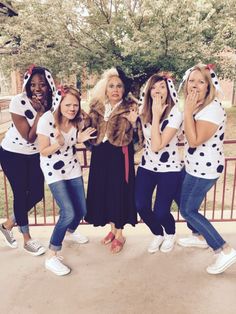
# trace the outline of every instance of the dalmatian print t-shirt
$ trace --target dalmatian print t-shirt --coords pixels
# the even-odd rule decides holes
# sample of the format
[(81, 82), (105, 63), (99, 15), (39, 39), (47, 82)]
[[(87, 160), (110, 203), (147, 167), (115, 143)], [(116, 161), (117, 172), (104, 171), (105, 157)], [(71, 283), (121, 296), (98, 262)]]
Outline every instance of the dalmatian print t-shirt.
[(208, 121), (219, 126), (215, 134), (207, 141), (201, 145), (195, 148), (190, 148), (186, 140), (185, 142), (185, 160), (186, 172), (196, 177), (204, 178), (209, 179), (213, 179), (218, 178), (223, 171), (224, 167), (223, 141), (224, 137), (226, 117), (225, 111), (220, 102), (216, 98), (214, 101), (205, 107), (195, 115), (194, 120)]
[[(29, 155), (33, 154), (38, 153), (37, 137), (34, 143), (30, 143), (23, 138), (19, 132), (13, 122), (11, 126), (8, 130), (1, 144), (4, 149), (11, 152)], [(9, 106), (9, 112), (25, 117), (30, 126), (32, 126), (34, 122), (37, 113), (31, 104), (26, 94), (26, 93), (15, 95), (12, 99)]]
[[(75, 146), (76, 142), (77, 130), (75, 127), (71, 127), (68, 133), (61, 131), (61, 132), (65, 139), (65, 143), (58, 151), (51, 155), (47, 156), (40, 156), (40, 165), (45, 177), (45, 181), (49, 184), (59, 181), (64, 180), (73, 179), (82, 176), (80, 165), (76, 155), (76, 150)], [(51, 111), (44, 113), (39, 120), (37, 128), (37, 134), (41, 134), (46, 136), (50, 138), (50, 143), (53, 144), (56, 142), (55, 138), (55, 134), (56, 130), (54, 127), (54, 117)]]
[[(142, 122), (142, 127), (145, 140), (144, 143), (144, 149), (140, 165), (139, 166), (152, 171), (157, 172), (177, 172), (181, 170), (183, 166), (180, 156), (178, 146), (177, 147), (178, 141), (178, 131), (168, 144), (162, 149), (158, 152), (153, 152), (151, 149), (151, 123), (143, 124)], [(167, 127), (173, 128), (179, 130), (181, 126), (182, 122), (182, 114), (179, 110), (176, 104), (171, 110), (167, 118), (161, 122), (160, 127), (160, 132), (163, 133), (164, 129)]]

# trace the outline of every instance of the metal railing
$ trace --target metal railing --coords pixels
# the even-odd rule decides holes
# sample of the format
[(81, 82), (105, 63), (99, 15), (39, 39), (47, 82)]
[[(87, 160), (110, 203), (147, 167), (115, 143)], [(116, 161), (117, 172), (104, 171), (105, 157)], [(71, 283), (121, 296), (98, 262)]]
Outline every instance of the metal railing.
[[(230, 157), (225, 156), (225, 165), (224, 172), (213, 187), (207, 194), (203, 202), (200, 210), (209, 220), (214, 222), (229, 221), (236, 221), (235, 195), (236, 183), (236, 156)], [(38, 226), (49, 225), (54, 225), (55, 223), (58, 212), (58, 208), (47, 186), (45, 185), (45, 198), (33, 208), (30, 215), (30, 225)], [(0, 173), (0, 185), (3, 195), (1, 198), (0, 208), (3, 208), (2, 218), (8, 218), (11, 213), (12, 205), (12, 194), (7, 179), (1, 170)], [(87, 178), (90, 158), (90, 152), (84, 148), (80, 148), (78, 151), (80, 162), (84, 177), (84, 179)], [(181, 217), (177, 206), (173, 206), (173, 212), (176, 222), (182, 222), (186, 221)], [(229, 148), (231, 144), (236, 146), (236, 140), (224, 140), (225, 147)], [(86, 179), (85, 181), (85, 190), (87, 185)]]

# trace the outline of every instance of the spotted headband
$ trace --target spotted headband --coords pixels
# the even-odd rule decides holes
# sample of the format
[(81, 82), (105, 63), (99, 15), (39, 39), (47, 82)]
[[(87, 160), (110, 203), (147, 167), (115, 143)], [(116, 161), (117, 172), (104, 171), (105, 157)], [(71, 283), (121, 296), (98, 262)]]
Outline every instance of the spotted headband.
[[(216, 74), (213, 69), (215, 68), (214, 64), (208, 64), (204, 67), (209, 70), (211, 77), (212, 82), (216, 90), (222, 93), (223, 95), (223, 92), (220, 86), (219, 81), (216, 75)], [(185, 73), (179, 86), (178, 91), (178, 93), (181, 89), (184, 82), (187, 81), (188, 78), (190, 74), (194, 69), (195, 71), (195, 66), (189, 68)]]
[(63, 97), (65, 96), (65, 91), (62, 85), (59, 85), (57, 89), (55, 94), (53, 98), (53, 101), (51, 111), (54, 112), (57, 110)]
[[(164, 75), (161, 75), (166, 82), (168, 86), (169, 91), (172, 99), (175, 105), (178, 105), (179, 102), (178, 95), (174, 86), (173, 80), (168, 76)], [(149, 80), (152, 78), (150, 77), (147, 82), (143, 90), (142, 94), (140, 98), (140, 103), (138, 104), (142, 105), (143, 103), (147, 88)]]
[[(23, 92), (25, 88), (27, 83), (32, 76), (33, 72), (34, 69), (37, 68), (34, 64), (32, 65), (31, 65), (24, 75), (24, 79), (23, 83), (22, 90)], [(45, 76), (50, 87), (52, 91), (52, 93), (54, 93), (56, 89), (54, 81), (50, 72), (47, 70), (43, 68)]]

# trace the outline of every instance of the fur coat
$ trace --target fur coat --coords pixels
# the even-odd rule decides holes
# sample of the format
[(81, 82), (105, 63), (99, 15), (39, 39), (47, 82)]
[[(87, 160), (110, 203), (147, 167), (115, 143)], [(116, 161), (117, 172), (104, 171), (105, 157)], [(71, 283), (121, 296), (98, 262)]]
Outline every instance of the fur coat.
[(104, 119), (105, 107), (101, 102), (96, 102), (91, 104), (89, 114), (85, 118), (85, 123), (86, 127), (90, 126), (96, 129), (96, 139), (90, 140), (91, 145), (99, 145), (104, 138), (106, 133), (108, 140), (112, 145), (120, 147), (128, 145), (134, 140), (135, 150), (137, 151), (141, 149), (143, 144), (143, 136), (141, 123), (139, 119), (137, 120), (135, 130), (132, 125), (127, 118), (127, 115), (134, 106), (137, 106), (133, 103), (129, 103), (124, 101), (113, 110), (107, 122)]

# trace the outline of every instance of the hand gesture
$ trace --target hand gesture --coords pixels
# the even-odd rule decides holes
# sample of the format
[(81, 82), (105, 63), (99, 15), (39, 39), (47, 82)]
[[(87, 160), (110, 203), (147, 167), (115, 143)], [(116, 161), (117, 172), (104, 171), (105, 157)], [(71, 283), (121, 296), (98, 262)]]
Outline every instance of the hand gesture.
[(77, 141), (78, 143), (82, 143), (90, 139), (94, 139), (98, 136), (94, 135), (92, 136), (93, 133), (96, 132), (96, 129), (91, 127), (89, 127), (83, 131), (79, 131), (77, 137)]
[(40, 101), (37, 97), (38, 96), (32, 96), (32, 104), (33, 108), (37, 111), (36, 112), (43, 114), (45, 111), (45, 107)]
[(65, 142), (65, 141), (64, 137), (58, 129), (56, 129), (55, 136), (55, 138), (57, 142), (60, 146), (63, 146)]
[(194, 89), (187, 95), (184, 107), (184, 111), (188, 113), (192, 114), (203, 104), (199, 103), (198, 102), (198, 92)]
[(126, 117), (131, 124), (135, 124), (136, 121), (138, 117), (138, 107), (136, 106), (132, 106), (129, 113), (125, 115), (127, 116)]
[(165, 110), (168, 106), (168, 104), (162, 104), (162, 96), (158, 93), (153, 97), (152, 110), (153, 115), (157, 115), (159, 119), (160, 119)]

